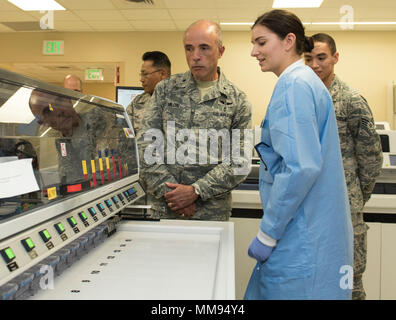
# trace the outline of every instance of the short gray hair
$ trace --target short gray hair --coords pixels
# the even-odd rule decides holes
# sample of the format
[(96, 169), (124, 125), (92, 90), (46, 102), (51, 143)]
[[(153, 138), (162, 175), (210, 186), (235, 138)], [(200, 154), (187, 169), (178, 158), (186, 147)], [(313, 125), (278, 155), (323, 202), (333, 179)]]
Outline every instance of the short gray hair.
[(221, 49), (223, 45), (222, 38), (222, 32), (221, 28), (219, 24), (213, 21), (208, 20), (204, 19), (202, 19), (192, 23), (185, 31), (184, 33), (184, 37), (190, 28), (191, 28), (197, 24), (204, 22), (206, 22), (210, 25), (214, 26), (214, 30), (217, 37), (217, 40), (216, 40), (219, 50)]

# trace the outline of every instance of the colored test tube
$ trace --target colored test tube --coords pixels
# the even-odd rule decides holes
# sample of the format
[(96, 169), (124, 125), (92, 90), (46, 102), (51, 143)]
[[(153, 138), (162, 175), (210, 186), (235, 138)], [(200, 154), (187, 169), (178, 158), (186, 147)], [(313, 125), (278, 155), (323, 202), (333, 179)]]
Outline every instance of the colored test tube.
[(86, 162), (87, 161), (83, 160), (82, 161), (83, 176), (85, 180), (88, 179), (87, 168)]
[(104, 174), (103, 167), (103, 163), (101, 155), (101, 150), (98, 150), (99, 164), (100, 171), (102, 184), (103, 186), (105, 183)]
[(108, 155), (108, 150), (106, 147), (105, 151), (106, 161), (106, 165), (108, 176), (108, 181), (111, 181), (110, 170), (110, 165)]
[(91, 161), (91, 165), (93, 180), (93, 184), (95, 188), (97, 186), (96, 173), (95, 165), (95, 161), (93, 158)]
[(115, 150), (111, 149), (112, 161), (113, 168), (113, 172), (114, 176), (113, 177), (115, 181), (116, 178), (116, 167), (114, 155), (114, 151)]

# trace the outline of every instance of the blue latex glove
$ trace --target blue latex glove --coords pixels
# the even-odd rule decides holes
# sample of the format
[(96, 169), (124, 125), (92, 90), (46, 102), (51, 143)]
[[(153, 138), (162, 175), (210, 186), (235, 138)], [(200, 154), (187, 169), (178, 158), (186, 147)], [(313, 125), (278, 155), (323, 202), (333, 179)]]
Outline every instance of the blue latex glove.
[(264, 244), (255, 237), (251, 243), (248, 250), (248, 255), (253, 258), (257, 260), (258, 262), (262, 262), (266, 261), (272, 252), (274, 247), (271, 247)]

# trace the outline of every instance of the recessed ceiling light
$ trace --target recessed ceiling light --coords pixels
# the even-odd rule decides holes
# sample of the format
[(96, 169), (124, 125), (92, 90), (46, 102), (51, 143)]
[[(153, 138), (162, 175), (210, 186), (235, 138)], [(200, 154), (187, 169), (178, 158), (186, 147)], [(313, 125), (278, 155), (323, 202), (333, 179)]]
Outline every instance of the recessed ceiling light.
[(323, 1), (324, 0), (274, 0), (272, 8), (316, 8), (320, 7)]
[(35, 1), (29, 0), (8, 0), (8, 1), (21, 9), (25, 11), (39, 11), (66, 10), (66, 9), (55, 1), (53, 0), (33, 0)]

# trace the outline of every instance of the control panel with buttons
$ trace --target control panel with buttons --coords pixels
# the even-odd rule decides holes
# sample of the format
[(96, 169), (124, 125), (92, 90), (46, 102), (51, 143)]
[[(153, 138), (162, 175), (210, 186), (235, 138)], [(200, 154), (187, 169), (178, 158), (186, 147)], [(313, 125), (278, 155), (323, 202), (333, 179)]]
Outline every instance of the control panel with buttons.
[(0, 287), (19, 274), (28, 268), (33, 266), (72, 241), (77, 238), (83, 233), (87, 232), (112, 216), (144, 194), (143, 190), (137, 181), (130, 187), (126, 187), (104, 196), (83, 206), (52, 219), (6, 240), (7, 241), (0, 241)]

